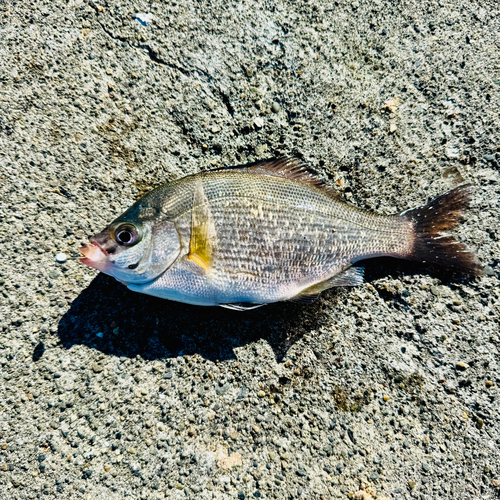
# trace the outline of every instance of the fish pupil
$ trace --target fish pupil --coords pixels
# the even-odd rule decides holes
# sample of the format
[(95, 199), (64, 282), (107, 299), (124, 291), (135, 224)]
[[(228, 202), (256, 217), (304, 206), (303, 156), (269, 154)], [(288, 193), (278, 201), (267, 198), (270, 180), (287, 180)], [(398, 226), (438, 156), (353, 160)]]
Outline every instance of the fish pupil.
[(132, 235), (130, 231), (126, 230), (123, 230), (118, 233), (117, 237), (120, 242), (125, 244), (130, 242), (132, 239)]
[(129, 246), (135, 243), (138, 238), (138, 232), (136, 228), (128, 225), (123, 227), (118, 228), (115, 235), (115, 238), (118, 243), (122, 245)]

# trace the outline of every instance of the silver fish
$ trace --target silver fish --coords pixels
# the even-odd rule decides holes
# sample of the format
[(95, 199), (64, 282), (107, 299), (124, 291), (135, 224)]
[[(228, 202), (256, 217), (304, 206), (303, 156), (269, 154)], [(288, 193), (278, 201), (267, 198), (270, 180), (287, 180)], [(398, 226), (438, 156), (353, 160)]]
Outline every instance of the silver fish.
[(391, 216), (385, 216), (361, 210), (342, 201), (337, 192), (316, 177), (296, 158), (282, 158), (263, 161), (240, 167), (196, 174), (162, 185), (144, 196), (81, 249), (82, 262), (115, 278), (131, 290), (166, 299), (192, 304), (244, 310), (279, 301), (311, 301), (326, 289), (338, 286), (354, 286), (363, 283), (363, 266), (358, 262), (375, 257), (388, 256), (440, 265), (455, 271), (476, 275), (483, 274), (482, 266), (469, 249), (448, 233), (458, 223), (470, 203), (471, 185), (456, 188), (421, 207)]

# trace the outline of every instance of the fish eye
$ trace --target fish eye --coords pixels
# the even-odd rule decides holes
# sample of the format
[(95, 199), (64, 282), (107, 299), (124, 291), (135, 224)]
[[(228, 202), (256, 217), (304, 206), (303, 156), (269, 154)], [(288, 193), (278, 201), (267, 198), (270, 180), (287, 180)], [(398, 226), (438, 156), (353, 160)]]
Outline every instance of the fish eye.
[(125, 224), (118, 227), (115, 232), (115, 240), (121, 245), (128, 246), (132, 246), (140, 240), (140, 235), (138, 229), (134, 226), (130, 224)]

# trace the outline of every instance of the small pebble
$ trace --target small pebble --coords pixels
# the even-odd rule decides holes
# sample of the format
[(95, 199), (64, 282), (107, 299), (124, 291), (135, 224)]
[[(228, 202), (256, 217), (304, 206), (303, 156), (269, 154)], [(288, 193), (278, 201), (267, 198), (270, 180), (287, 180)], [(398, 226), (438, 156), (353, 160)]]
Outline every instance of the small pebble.
[(273, 113), (278, 113), (280, 111), (280, 107), (278, 103), (274, 102), (273, 103), (271, 108)]
[(93, 363), (92, 366), (92, 370), (96, 373), (100, 373), (104, 368), (100, 365), (97, 363)]
[(55, 257), (56, 261), (61, 264), (66, 262), (68, 258), (68, 256), (64, 253), (58, 253)]
[(153, 14), (149, 13), (137, 13), (135, 16), (136, 20), (142, 25), (145, 26), (151, 23), (154, 17)]
[(465, 363), (459, 362), (461, 363), (457, 363), (456, 366), (457, 370), (462, 371), (464, 371), (468, 369), (470, 367)]
[(254, 125), (258, 128), (262, 128), (264, 125), (264, 120), (260, 117), (256, 117), (254, 120)]

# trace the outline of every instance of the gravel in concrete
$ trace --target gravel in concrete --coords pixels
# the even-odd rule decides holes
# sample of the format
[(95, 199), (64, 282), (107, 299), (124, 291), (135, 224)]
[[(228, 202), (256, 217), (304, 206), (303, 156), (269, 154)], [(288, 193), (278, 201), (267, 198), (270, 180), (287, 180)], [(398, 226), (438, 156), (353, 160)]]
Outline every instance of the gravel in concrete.
[[(500, 485), (499, 383), (500, 255), (500, 11), (496, 1), (437, 2), (432, 0), (396, 2), (382, 0), (262, 2), (252, 0), (220, 2), (186, 0), (158, 3), (124, 0), (6, 1), (0, 5), (0, 303), (0, 499), (211, 499), (460, 499), (498, 497)], [(115, 281), (83, 266), (74, 257), (77, 248), (155, 184), (202, 170), (287, 154), (299, 155), (355, 205), (388, 214), (416, 206), (464, 182), (475, 184), (474, 205), (459, 232), (487, 266), (487, 276), (472, 280), (420, 265), (381, 259), (367, 265), (367, 283), (356, 289), (328, 291), (313, 305), (278, 304), (242, 314), (220, 309), (190, 307), (134, 294)]]

